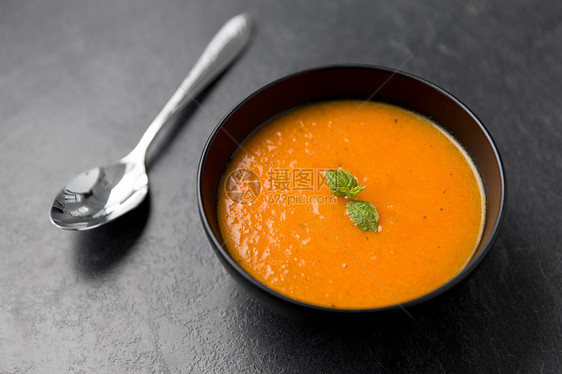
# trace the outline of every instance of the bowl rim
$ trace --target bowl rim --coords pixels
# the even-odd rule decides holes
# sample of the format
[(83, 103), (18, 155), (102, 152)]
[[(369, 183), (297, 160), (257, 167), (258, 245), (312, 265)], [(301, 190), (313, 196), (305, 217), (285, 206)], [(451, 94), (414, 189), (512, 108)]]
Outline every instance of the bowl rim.
[[(271, 82), (254, 91), (225, 114), (210, 134), (203, 148), (198, 166), (196, 186), (197, 202), (199, 213), (204, 230), (216, 254), (248, 282), (262, 291), (277, 299), (298, 307), (321, 312), (352, 315), (359, 314), (402, 310), (422, 304), (443, 294), (472, 274), (490, 251), (499, 233), (504, 218), (507, 201), (507, 186), (504, 166), (496, 144), (486, 127), (470, 109), (452, 94), (437, 85), (415, 75), (401, 70), (377, 65), (361, 64), (337, 64), (310, 68), (286, 75)], [(397, 75), (417, 81), (445, 96), (469, 115), (482, 133), (491, 147), (499, 171), (500, 187), (500, 201), (498, 215), (489, 238), (483, 245), (481, 251), (472, 257), (462, 270), (444, 284), (430, 292), (402, 303), (397, 303), (381, 307), (357, 309), (333, 308), (307, 303), (282, 294), (268, 287), (246, 272), (228, 253), (214, 233), (207, 217), (202, 192), (203, 172), (209, 153), (210, 148), (221, 129), (240, 108), (261, 92), (290, 79), (303, 75), (341, 69), (376, 70), (381, 71), (390, 75), (389, 79), (385, 80), (385, 85), (393, 76)]]

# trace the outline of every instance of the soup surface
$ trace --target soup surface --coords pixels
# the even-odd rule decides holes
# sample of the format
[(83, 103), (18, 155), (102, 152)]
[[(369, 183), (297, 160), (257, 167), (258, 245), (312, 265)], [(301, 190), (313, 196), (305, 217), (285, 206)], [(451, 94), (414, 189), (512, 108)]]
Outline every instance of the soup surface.
[[(397, 107), (376, 102), (332, 101), (303, 106), (281, 115), (261, 127), (242, 144), (234, 155), (223, 176), (218, 197), (218, 219), (224, 245), (234, 260), (261, 283), (286, 296), (308, 303), (332, 308), (361, 309), (393, 305), (410, 300), (436, 289), (458, 274), (470, 259), (481, 235), (485, 205), (480, 177), (466, 152), (442, 129), (419, 115)], [(326, 169), (342, 169), (352, 173), (364, 189), (356, 198), (374, 203), (380, 216), (378, 232), (360, 230), (348, 216), (345, 198), (334, 196), (324, 180)]]

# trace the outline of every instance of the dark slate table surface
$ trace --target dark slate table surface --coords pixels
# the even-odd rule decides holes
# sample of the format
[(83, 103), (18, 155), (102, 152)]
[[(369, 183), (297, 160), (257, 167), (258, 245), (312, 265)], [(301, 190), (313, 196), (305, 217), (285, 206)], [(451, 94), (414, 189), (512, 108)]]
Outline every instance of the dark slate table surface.
[[(562, 1), (381, 1), (147, 1), (9, 1), (0, 2), (0, 373), (307, 372), (556, 372), (561, 370), (562, 166)], [(349, 332), (333, 326), (311, 326), (281, 317), (253, 299), (226, 273), (207, 243), (197, 212), (195, 193), (196, 166), (204, 143), (219, 119), (243, 98), (270, 81), (302, 69), (336, 63), (366, 63), (398, 68), (432, 81), (457, 96), (479, 116), (494, 137), (505, 162), (509, 189), (508, 208), (501, 234), (489, 256), (471, 278), (432, 304), (413, 312), (414, 319)], [(78, 171), (119, 158), (129, 151), (223, 22), (243, 10), (252, 14), (258, 26), (250, 48), (216, 84), (199, 98), (204, 110), (194, 110), (184, 122), (168, 128), (150, 152), (151, 199), (131, 215), (96, 231), (81, 233), (58, 230), (48, 220), (50, 202), (63, 183)]]

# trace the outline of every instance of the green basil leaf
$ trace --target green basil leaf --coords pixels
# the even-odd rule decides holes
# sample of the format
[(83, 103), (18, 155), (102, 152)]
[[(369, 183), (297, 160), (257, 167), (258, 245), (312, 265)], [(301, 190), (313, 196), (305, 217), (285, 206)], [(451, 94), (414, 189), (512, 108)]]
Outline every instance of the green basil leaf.
[(347, 210), (352, 221), (363, 231), (371, 231), (378, 232), (379, 220), (379, 215), (377, 211), (375, 206), (371, 203), (360, 200), (355, 199), (347, 201)]
[(327, 170), (325, 174), (326, 174), (326, 180), (329, 187), (332, 191), (334, 195), (341, 197), (350, 197), (354, 196), (362, 190), (362, 189), (355, 193), (353, 193), (353, 189), (357, 186), (357, 181), (355, 177), (350, 173), (346, 171), (342, 170)]
[(365, 186), (356, 186), (352, 188), (347, 195), (349, 199), (355, 196), (360, 193), (360, 192), (366, 188)]

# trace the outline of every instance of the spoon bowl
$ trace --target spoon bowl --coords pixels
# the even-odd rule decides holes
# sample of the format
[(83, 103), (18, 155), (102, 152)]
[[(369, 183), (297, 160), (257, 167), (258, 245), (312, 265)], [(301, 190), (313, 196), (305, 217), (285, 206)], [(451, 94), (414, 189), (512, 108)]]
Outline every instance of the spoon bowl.
[(92, 229), (116, 218), (139, 205), (144, 199), (148, 192), (148, 176), (143, 162), (130, 160), (126, 157), (116, 163), (90, 169), (74, 177), (59, 193), (55, 199), (51, 209), (51, 220), (57, 226), (64, 229), (79, 230)]
[(103, 166), (90, 169), (79, 174), (69, 181), (57, 195), (52, 203), (50, 213), (51, 222), (59, 228), (71, 230), (85, 230), (95, 228), (107, 223), (137, 207), (144, 199), (148, 192), (148, 176), (146, 172), (145, 161), (147, 149), (158, 132), (171, 116), (187, 106), (187, 104), (232, 63), (249, 42), (251, 29), (250, 20), (247, 15), (241, 14), (229, 20), (213, 38), (195, 65), (168, 102), (152, 122), (133, 151), (117, 162)]

